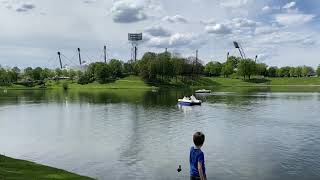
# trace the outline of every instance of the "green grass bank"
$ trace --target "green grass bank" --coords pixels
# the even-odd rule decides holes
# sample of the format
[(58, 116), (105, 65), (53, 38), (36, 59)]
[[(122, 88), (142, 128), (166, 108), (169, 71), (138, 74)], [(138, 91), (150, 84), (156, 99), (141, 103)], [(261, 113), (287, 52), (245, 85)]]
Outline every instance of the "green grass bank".
[(35, 180), (39, 179), (44, 180), (50, 179), (77, 180), (92, 180), (93, 178), (82, 176), (62, 170), (42, 165), (31, 162), (28, 161), (15, 159), (0, 155), (0, 179), (3, 180)]
[[(313, 86), (315, 87), (320, 86), (320, 77), (312, 77), (290, 78), (285, 77), (283, 78), (254, 78), (250, 80), (246, 80), (234, 78), (210, 77), (201, 77), (194, 81), (189, 80), (187, 83), (179, 80), (172, 79), (170, 83), (166, 84), (158, 84), (153, 86), (144, 82), (140, 77), (136, 76), (130, 76), (125, 78), (117, 80), (115, 82), (104, 84), (100, 84), (96, 82), (84, 85), (81, 85), (76, 82), (63, 80), (64, 81), (46, 81), (46, 89), (63, 89), (64, 86), (67, 86), (67, 89), (77, 90), (94, 89), (128, 89), (145, 90), (154, 89), (154, 86), (161, 87), (210, 87), (214, 86), (215, 87), (219, 86), (226, 87), (240, 87), (275, 86)], [(32, 87), (28, 87), (20, 85), (14, 85), (7, 87), (0, 87), (0, 89), (17, 90), (34, 90), (45, 89), (39, 86)]]
[(320, 86), (320, 78), (316, 77), (291, 78), (286, 78), (288, 77), (282, 78), (254, 78), (250, 80), (247, 80), (232, 78), (208, 77), (201, 77), (200, 79), (196, 80), (193, 84), (193, 86), (223, 86), (230, 87), (228, 86), (237, 87), (246, 87), (267, 86)]

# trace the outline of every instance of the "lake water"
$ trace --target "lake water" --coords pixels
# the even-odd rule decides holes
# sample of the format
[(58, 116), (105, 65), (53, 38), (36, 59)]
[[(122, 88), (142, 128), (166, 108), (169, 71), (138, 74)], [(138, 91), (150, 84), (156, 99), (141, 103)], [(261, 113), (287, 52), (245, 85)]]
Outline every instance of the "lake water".
[[(230, 88), (220, 90), (211, 96), (201, 97), (204, 101), (203, 106), (191, 107), (178, 107), (175, 101), (185, 95), (191, 94), (191, 90), (161, 90), (157, 92), (133, 90), (83, 91), (16, 91), (0, 92), (0, 153), (17, 158), (30, 160), (85, 175), (100, 179), (165, 179), (189, 179), (189, 167), (188, 162), (189, 150), (192, 145), (192, 134), (196, 131), (203, 131), (207, 137), (203, 149), (205, 154), (208, 179), (227, 180), (233, 179), (248, 180), (316, 180), (320, 179), (320, 89), (312, 89), (307, 92), (286, 92), (282, 89), (274, 90), (267, 88), (248, 88), (236, 89)], [(183, 165), (181, 174), (176, 171), (178, 165)]]

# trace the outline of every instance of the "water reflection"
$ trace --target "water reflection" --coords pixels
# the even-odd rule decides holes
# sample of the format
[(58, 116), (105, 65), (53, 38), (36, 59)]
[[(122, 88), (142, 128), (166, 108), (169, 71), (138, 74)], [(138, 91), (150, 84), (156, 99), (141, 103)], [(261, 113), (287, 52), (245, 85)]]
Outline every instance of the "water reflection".
[[(174, 90), (170, 89), (162, 89), (156, 92), (136, 90), (109, 90), (55, 91), (9, 91), (5, 94), (0, 92), (0, 146), (2, 151), (11, 156), (28, 159), (101, 179), (188, 179), (188, 151), (192, 143), (191, 134), (197, 130), (204, 131), (207, 139), (204, 148), (206, 154), (208, 177), (219, 179), (277, 179), (320, 179), (320, 159), (318, 155), (320, 148), (320, 127), (319, 116), (320, 98), (319, 93), (294, 93), (272, 92), (272, 88), (250, 88), (227, 90), (220, 92), (216, 90), (210, 95), (203, 95), (197, 96), (205, 102), (200, 106), (190, 107), (177, 105), (177, 99), (192, 94), (193, 90), (189, 89)], [(181, 163), (183, 171), (177, 175), (176, 168)]]

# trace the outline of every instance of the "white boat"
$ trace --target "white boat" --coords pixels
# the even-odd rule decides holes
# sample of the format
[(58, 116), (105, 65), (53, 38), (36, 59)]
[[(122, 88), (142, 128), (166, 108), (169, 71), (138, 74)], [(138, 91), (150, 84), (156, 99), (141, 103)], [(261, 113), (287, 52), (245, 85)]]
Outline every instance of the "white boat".
[(181, 105), (190, 106), (197, 105), (201, 105), (202, 101), (197, 99), (196, 98), (196, 97), (192, 95), (191, 97), (185, 97), (182, 99), (178, 99), (178, 103)]
[(195, 93), (211, 93), (211, 90), (202, 89), (200, 90), (195, 91)]

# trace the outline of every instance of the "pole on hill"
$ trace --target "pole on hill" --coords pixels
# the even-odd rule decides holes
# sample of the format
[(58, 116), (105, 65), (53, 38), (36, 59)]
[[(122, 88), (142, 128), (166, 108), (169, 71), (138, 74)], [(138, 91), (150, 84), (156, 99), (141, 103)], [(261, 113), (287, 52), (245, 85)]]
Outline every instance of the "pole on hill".
[(59, 58), (60, 66), (61, 70), (63, 68), (61, 58), (61, 53), (59, 52), (57, 52)]
[(258, 56), (257, 54), (255, 57), (255, 62), (257, 62)]
[(137, 46), (135, 46), (134, 49), (134, 59), (136, 63), (137, 57)]
[(104, 62), (107, 63), (107, 59), (106, 50), (106, 46), (104, 46)]
[(167, 53), (167, 48), (165, 48), (165, 53)]
[(81, 67), (82, 64), (80, 50), (80, 48), (78, 48), (79, 61)]
[(229, 51), (227, 54), (227, 61), (228, 61), (230, 53)]

